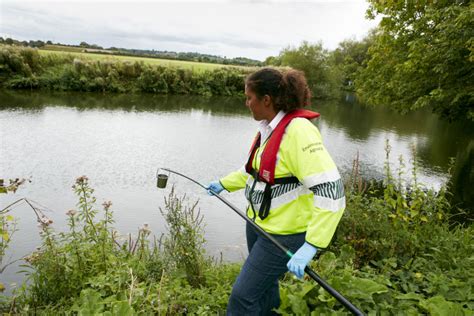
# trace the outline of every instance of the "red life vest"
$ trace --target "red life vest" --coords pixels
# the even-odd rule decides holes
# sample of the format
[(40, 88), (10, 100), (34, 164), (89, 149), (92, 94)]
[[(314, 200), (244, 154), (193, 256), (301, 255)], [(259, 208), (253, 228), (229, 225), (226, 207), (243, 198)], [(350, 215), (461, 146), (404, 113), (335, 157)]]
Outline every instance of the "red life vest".
[[(301, 109), (297, 109), (287, 113), (278, 124), (271, 134), (267, 144), (262, 154), (258, 177), (256, 180), (265, 182), (271, 185), (275, 184), (275, 171), (277, 154), (286, 128), (293, 119), (299, 117), (306, 118), (311, 120), (320, 116), (319, 113)], [(255, 173), (252, 166), (256, 150), (260, 147), (261, 139), (260, 131), (255, 138), (249, 153), (249, 158), (245, 168), (248, 173), (251, 174)]]
[(270, 135), (268, 142), (262, 154), (259, 171), (257, 172), (252, 166), (256, 151), (261, 146), (261, 135), (259, 131), (250, 149), (248, 162), (245, 167), (247, 172), (253, 176), (256, 181), (254, 183), (249, 192), (249, 202), (254, 213), (253, 221), (256, 216), (252, 200), (253, 191), (258, 180), (266, 183), (258, 215), (263, 221), (268, 216), (271, 206), (272, 185), (277, 184), (299, 183), (299, 180), (294, 176), (275, 179), (275, 173), (277, 154), (286, 128), (291, 121), (295, 118), (302, 117), (302, 118), (313, 119), (319, 117), (319, 113), (314, 112), (307, 110), (298, 109), (287, 113), (278, 124)]

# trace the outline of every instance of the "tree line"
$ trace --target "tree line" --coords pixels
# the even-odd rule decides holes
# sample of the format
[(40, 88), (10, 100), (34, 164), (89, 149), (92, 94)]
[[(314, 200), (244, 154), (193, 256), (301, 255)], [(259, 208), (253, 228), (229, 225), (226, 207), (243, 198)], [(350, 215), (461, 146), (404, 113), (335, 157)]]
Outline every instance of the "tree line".
[(381, 105), (388, 106), (403, 113), (421, 108), (427, 108), (448, 120), (468, 119), (474, 122), (474, 74), (473, 70), (474, 54), (474, 5), (467, 0), (443, 1), (385, 1), (369, 0), (368, 18), (382, 17), (380, 24), (362, 40), (345, 40), (333, 51), (324, 50), (321, 43), (313, 44), (304, 41), (298, 48), (289, 47), (282, 50), (278, 56), (267, 57), (265, 65), (290, 66), (304, 71), (315, 94), (323, 97), (328, 93), (343, 90), (354, 91), (363, 103), (376, 106)]
[(5, 39), (0, 36), (0, 44), (14, 45), (27, 47), (48, 49), (48, 45), (68, 47), (82, 49), (87, 53), (89, 48), (94, 53), (105, 53), (117, 55), (145, 57), (185, 61), (202, 62), (228, 65), (251, 66), (262, 66), (264, 62), (244, 57), (229, 58), (215, 55), (198, 53), (199, 52), (177, 52), (164, 50), (164, 51), (150, 49), (131, 49), (114, 47), (106, 48), (96, 44), (90, 44), (84, 41), (80, 42), (79, 45), (71, 45), (60, 43), (54, 43), (50, 40), (46, 41), (38, 40), (20, 41), (9, 37)]

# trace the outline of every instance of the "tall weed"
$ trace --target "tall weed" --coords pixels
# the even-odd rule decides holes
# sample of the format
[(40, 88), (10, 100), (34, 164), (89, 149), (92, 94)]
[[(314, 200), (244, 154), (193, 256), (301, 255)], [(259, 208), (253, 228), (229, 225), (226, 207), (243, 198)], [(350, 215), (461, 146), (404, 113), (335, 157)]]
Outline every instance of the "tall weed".
[(204, 257), (205, 252), (203, 247), (205, 242), (203, 235), (202, 217), (197, 209), (197, 202), (190, 206), (184, 204), (185, 197), (179, 198), (174, 192), (173, 187), (168, 198), (165, 198), (165, 208), (160, 210), (164, 217), (168, 225), (168, 234), (164, 241), (164, 256), (169, 259), (170, 264), (181, 270), (185, 271), (187, 280), (191, 286), (198, 287), (205, 284), (206, 280), (204, 274), (205, 266), (209, 264), (209, 260)]

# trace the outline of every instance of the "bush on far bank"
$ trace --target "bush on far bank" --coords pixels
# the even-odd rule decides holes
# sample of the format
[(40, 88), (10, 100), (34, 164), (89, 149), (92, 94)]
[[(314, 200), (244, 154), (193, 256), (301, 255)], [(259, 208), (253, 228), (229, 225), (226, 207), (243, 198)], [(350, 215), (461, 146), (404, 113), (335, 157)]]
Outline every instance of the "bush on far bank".
[(229, 96), (242, 95), (244, 90), (244, 78), (252, 69), (236, 68), (221, 68), (213, 70), (195, 71), (188, 69), (149, 65), (142, 62), (128, 62), (105, 60), (94, 60), (82, 59), (66, 54), (56, 54), (40, 55), (36, 49), (20, 47), (0, 46), (0, 86), (11, 89), (40, 89), (66, 91), (106, 92), (140, 92), (166, 94), (188, 94), (208, 96), (216, 95)]

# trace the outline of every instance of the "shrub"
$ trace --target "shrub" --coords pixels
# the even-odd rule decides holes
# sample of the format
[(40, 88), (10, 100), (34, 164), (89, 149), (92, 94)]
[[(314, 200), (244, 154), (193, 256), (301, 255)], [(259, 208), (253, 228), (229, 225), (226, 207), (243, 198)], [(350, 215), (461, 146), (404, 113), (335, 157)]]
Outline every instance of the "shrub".
[(165, 200), (165, 207), (161, 211), (168, 225), (169, 233), (161, 240), (150, 241), (150, 232), (147, 223), (140, 229), (136, 237), (120, 235), (113, 227), (114, 222), (111, 202), (104, 202), (102, 212), (95, 207), (96, 200), (87, 177), (83, 176), (77, 179), (73, 189), (78, 198), (77, 210), (67, 211), (69, 229), (65, 232), (55, 232), (51, 220), (43, 216), (39, 224), (42, 243), (40, 247), (26, 258), (25, 272), (29, 282), (24, 284), (15, 294), (15, 299), (9, 302), (0, 300), (0, 312), (27, 313), (34, 311), (41, 314), (98, 313), (107, 313), (128, 315), (136, 313), (173, 315), (179, 313), (216, 313), (225, 309), (232, 282), (238, 273), (239, 265), (220, 265), (204, 257), (202, 229), (202, 217), (196, 209), (197, 203), (189, 205), (185, 204), (185, 197), (177, 197), (173, 189)]

